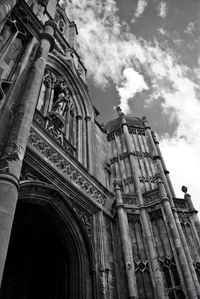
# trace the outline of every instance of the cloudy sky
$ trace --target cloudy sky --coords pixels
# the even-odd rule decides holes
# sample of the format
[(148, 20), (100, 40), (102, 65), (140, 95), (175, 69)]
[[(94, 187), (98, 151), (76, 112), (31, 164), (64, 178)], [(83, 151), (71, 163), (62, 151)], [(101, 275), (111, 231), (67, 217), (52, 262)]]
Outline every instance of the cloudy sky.
[(113, 107), (120, 104), (122, 109), (129, 115), (140, 117), (146, 115), (152, 128), (157, 134), (160, 141), (160, 146), (173, 182), (177, 197), (183, 196), (180, 190), (182, 185), (186, 185), (196, 207), (200, 212), (200, 185), (199, 181), (200, 173), (200, 46), (200, 1), (196, 0), (102, 0), (67, 0), (66, 8), (68, 16), (76, 22), (79, 32), (77, 48), (88, 70), (88, 82), (92, 99), (101, 114), (98, 119), (100, 123), (117, 117)]

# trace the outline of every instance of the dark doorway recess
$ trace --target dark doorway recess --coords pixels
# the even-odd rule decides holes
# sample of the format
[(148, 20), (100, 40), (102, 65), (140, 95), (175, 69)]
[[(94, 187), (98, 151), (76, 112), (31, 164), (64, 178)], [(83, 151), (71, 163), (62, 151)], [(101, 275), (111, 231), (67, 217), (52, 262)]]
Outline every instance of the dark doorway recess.
[(12, 232), (5, 270), (1, 294), (1, 299), (54, 299), (69, 298), (69, 286), (70, 266), (68, 260), (69, 259), (67, 250), (63, 245), (58, 234), (55, 229), (51, 218), (42, 206), (19, 204), (17, 208), (15, 219)]

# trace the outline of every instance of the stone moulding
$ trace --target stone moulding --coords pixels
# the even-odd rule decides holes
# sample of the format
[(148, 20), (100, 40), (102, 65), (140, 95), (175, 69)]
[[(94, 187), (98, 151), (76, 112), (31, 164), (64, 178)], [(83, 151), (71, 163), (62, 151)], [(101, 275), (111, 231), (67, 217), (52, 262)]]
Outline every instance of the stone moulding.
[(103, 206), (105, 205), (106, 195), (93, 184), (86, 176), (85, 174), (78, 169), (72, 163), (68, 161), (67, 156), (65, 156), (60, 153), (49, 143), (34, 129), (32, 128), (30, 133), (29, 140), (29, 144), (43, 156), (46, 161), (47, 161), (60, 172), (69, 180), (91, 198), (99, 204)]

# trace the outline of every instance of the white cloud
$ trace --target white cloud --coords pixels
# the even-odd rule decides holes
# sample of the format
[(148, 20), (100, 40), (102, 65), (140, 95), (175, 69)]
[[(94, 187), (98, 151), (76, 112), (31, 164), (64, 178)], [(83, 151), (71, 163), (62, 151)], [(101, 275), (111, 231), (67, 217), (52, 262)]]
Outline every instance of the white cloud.
[(134, 16), (137, 18), (141, 16), (145, 10), (145, 9), (147, 6), (147, 1), (145, 0), (138, 0), (138, 2), (136, 10)]
[(157, 29), (160, 34), (164, 36), (169, 36), (168, 32), (163, 28), (161, 27)]
[(190, 35), (192, 35), (195, 30), (195, 23), (194, 22), (190, 22), (187, 26), (185, 30), (183, 31), (186, 33)]
[(160, 2), (157, 7), (158, 13), (158, 15), (162, 18), (166, 18), (168, 7), (167, 9), (167, 5), (165, 1), (160, 1)]
[(128, 100), (132, 98), (134, 98), (135, 94), (144, 90), (147, 90), (148, 88), (147, 84), (145, 82), (144, 77), (132, 68), (126, 68), (123, 72), (123, 80), (119, 86), (117, 88), (120, 98), (120, 105), (123, 112), (126, 113), (129, 111)]

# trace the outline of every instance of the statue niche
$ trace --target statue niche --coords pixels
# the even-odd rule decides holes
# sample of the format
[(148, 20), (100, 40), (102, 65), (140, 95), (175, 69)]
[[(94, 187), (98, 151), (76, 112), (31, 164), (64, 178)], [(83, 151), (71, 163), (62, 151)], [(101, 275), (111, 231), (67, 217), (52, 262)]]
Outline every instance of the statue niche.
[(64, 127), (66, 119), (66, 112), (70, 109), (71, 101), (71, 93), (65, 81), (61, 78), (59, 78), (56, 83), (54, 90), (54, 96), (52, 106), (50, 112), (49, 110), (49, 115), (56, 128), (62, 129)]
[(59, 75), (47, 68), (44, 75), (43, 82), (41, 86), (40, 94), (38, 100), (36, 113), (35, 118), (48, 132), (55, 139), (63, 146), (67, 143), (69, 148), (69, 146), (74, 146), (75, 138), (76, 126), (75, 109), (73, 101), (73, 97), (71, 91), (68, 86), (68, 84), (63, 77)]

